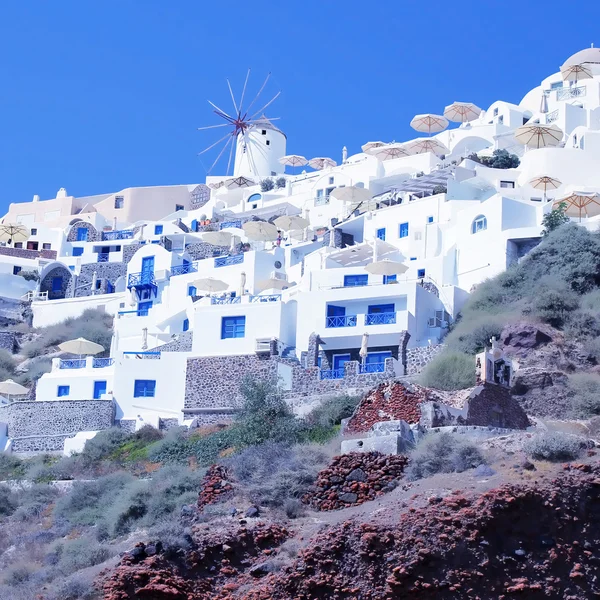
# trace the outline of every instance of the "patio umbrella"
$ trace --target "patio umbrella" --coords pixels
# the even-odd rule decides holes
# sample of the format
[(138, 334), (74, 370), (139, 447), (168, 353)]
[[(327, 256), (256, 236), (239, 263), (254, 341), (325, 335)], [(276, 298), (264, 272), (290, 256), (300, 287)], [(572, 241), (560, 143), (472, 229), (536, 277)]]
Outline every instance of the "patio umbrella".
[(371, 141), (361, 146), (361, 150), (365, 153), (369, 153), (369, 150), (387, 145), (385, 142), (379, 141)]
[(361, 347), (359, 353), (359, 355), (364, 363), (368, 353), (368, 346), (369, 334), (365, 332), (362, 337)]
[(410, 155), (409, 151), (405, 144), (397, 143), (393, 143), (373, 148), (365, 152), (377, 158), (382, 161), (388, 160)]
[(435, 138), (416, 138), (406, 144), (407, 151), (412, 154), (418, 154), (430, 152), (436, 155), (448, 154), (450, 151), (445, 145)]
[(148, 328), (146, 327), (142, 329), (142, 344), (141, 349), (143, 350), (147, 350), (148, 346), (147, 340), (148, 332)]
[(299, 216), (292, 216), (282, 215), (274, 220), (274, 223), (278, 229), (285, 231), (302, 230), (309, 226), (309, 221)]
[(575, 83), (579, 80), (586, 79), (593, 79), (593, 74), (590, 68), (583, 64), (575, 64), (577, 65), (561, 66), (560, 70), (562, 77), (564, 81), (574, 81)]
[(270, 223), (263, 221), (248, 221), (241, 226), (245, 234), (248, 239), (256, 241), (275, 241), (278, 237), (278, 231), (276, 226)]
[(240, 277), (240, 283), (239, 294), (237, 294), (241, 297), (244, 296), (245, 292), (246, 278), (246, 274), (245, 272), (241, 272)]
[(373, 262), (365, 266), (366, 271), (372, 274), (385, 275), (387, 276), (404, 273), (408, 270), (407, 266), (400, 262), (389, 259), (382, 259)]
[(549, 113), (548, 112), (548, 108), (547, 93), (543, 91), (542, 90), (542, 94), (540, 104), (540, 113), (545, 114)]
[(455, 102), (450, 105), (446, 106), (443, 115), (450, 121), (463, 123), (475, 120), (481, 115), (481, 109), (472, 103), (464, 102)]
[(201, 237), (203, 241), (218, 246), (230, 246), (232, 239), (232, 234), (226, 231), (220, 230), (222, 231), (211, 231), (202, 233)]
[(224, 291), (228, 289), (229, 286), (226, 282), (210, 277), (198, 279), (190, 284), (197, 289), (195, 290), (211, 293)]
[(448, 121), (444, 116), (432, 114), (422, 114), (414, 116), (409, 125), (418, 132), (425, 132), (429, 134), (440, 132), (446, 129), (449, 125)]
[(73, 354), (79, 355), (80, 359), (84, 355), (94, 355), (106, 350), (101, 345), (83, 338), (78, 338), (76, 339), (67, 341), (58, 345), (58, 347), (61, 351)]
[(263, 280), (259, 281), (256, 286), (261, 291), (272, 289), (276, 289), (281, 290), (289, 286), (289, 284), (286, 280), (274, 278), (270, 278)]
[(559, 208), (562, 203), (566, 204), (565, 214), (572, 216), (578, 216), (580, 221), (583, 214), (588, 218), (600, 214), (600, 195), (596, 192), (574, 191), (568, 195), (556, 200), (552, 205), (553, 209)]
[(534, 178), (529, 182), (531, 186), (535, 189), (539, 189), (543, 190), (544, 194), (544, 200), (546, 200), (546, 194), (548, 189), (555, 190), (563, 184), (560, 180), (547, 176), (540, 176), (535, 178)]
[(257, 183), (253, 180), (243, 176), (239, 176), (225, 180), (224, 184), (223, 184), (226, 189), (230, 190), (238, 188), (244, 188), (251, 187)]
[(10, 396), (21, 396), (26, 394), (30, 391), (23, 386), (15, 382), (11, 378), (0, 383), (0, 394), (1, 394), (7, 397), (10, 402)]
[(27, 240), (30, 236), (30, 230), (24, 225), (17, 223), (8, 223), (6, 224), (0, 224), (0, 241), (6, 241), (9, 243), (22, 242)]
[(556, 146), (561, 142), (563, 135), (562, 130), (555, 125), (526, 124), (516, 129), (515, 134), (516, 140), (525, 146), (537, 149), (552, 146)]
[(302, 166), (306, 165), (308, 161), (304, 156), (298, 155), (286, 155), (279, 159), (280, 164), (293, 167)]
[(321, 170), (337, 166), (337, 162), (332, 159), (327, 157), (316, 157), (309, 160), (308, 163), (309, 166), (317, 170)]

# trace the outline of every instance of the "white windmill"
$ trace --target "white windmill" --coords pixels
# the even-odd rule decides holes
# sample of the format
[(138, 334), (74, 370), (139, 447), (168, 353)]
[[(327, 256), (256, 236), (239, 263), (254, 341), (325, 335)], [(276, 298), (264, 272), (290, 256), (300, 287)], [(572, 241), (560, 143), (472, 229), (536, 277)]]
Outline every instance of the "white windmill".
[[(267, 118), (263, 112), (279, 97), (281, 92), (277, 92), (271, 99), (254, 112), (253, 106), (262, 104), (259, 99), (270, 78), (269, 73), (257, 94), (247, 107), (243, 106), (250, 74), (248, 70), (239, 101), (236, 101), (229, 79), (227, 83), (234, 110), (232, 116), (209, 100), (215, 114), (225, 122), (219, 124), (200, 127), (200, 131), (222, 128), (229, 129), (226, 134), (203, 150), (198, 154), (203, 155), (216, 147), (219, 153), (208, 170), (209, 175), (221, 158), (228, 155), (227, 171), (225, 175), (242, 176), (257, 179), (283, 173), (284, 169), (279, 159), (286, 155), (286, 135), (271, 123), (279, 118)], [(231, 173), (232, 157), (233, 159), (233, 173)]]

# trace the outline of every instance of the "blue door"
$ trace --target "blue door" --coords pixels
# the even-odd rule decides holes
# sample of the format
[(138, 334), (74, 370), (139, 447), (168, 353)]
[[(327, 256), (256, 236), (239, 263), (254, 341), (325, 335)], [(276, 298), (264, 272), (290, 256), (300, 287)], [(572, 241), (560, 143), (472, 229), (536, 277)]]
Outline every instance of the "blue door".
[(79, 227), (77, 230), (77, 241), (87, 241), (88, 239), (88, 229), (83, 227)]
[(148, 316), (148, 312), (151, 307), (152, 307), (153, 303), (152, 301), (148, 301), (144, 302), (139, 302), (138, 305), (138, 316)]
[(154, 278), (154, 257), (153, 256), (149, 257), (142, 258), (141, 283), (143, 284), (152, 282)]
[(333, 360), (333, 372), (334, 378), (344, 378), (344, 370), (345, 370), (344, 366), (346, 362), (350, 361), (351, 358), (349, 353), (345, 354), (334, 355)]
[(98, 399), (107, 392), (107, 382), (105, 381), (95, 381), (94, 384), (94, 393), (93, 397), (94, 399)]
[(62, 289), (62, 285), (63, 279), (62, 277), (53, 277), (52, 280), (52, 292), (55, 293), (60, 293)]

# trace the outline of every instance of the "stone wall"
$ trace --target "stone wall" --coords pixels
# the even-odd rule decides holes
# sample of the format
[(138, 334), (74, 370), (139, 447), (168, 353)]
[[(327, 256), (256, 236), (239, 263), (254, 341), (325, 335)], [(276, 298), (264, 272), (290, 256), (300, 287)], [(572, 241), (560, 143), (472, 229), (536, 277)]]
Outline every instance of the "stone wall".
[(141, 247), (145, 245), (142, 241), (129, 244), (123, 244), (123, 263), (128, 264), (131, 260), (133, 256)]
[(114, 286), (117, 279), (126, 274), (127, 268), (123, 262), (108, 262), (106, 263), (90, 263), (82, 265), (79, 276), (73, 278), (73, 283), (69, 288), (68, 293), (69, 297), (82, 297), (94, 295), (91, 289), (94, 271), (95, 271), (100, 282), (100, 287), (94, 293), (98, 295), (107, 293), (108, 281)]
[(76, 242), (78, 235), (78, 229), (83, 228), (87, 229), (88, 231), (87, 239), (84, 241), (91, 242), (96, 242), (101, 241), (101, 234), (91, 223), (83, 221), (76, 221), (71, 227), (67, 236), (67, 241), (72, 242)]
[(443, 344), (433, 345), (413, 348), (406, 350), (406, 373), (408, 376), (417, 374), (438, 354), (444, 349), (445, 345)]
[(154, 348), (151, 350), (158, 350), (162, 352), (190, 352), (192, 349), (193, 333), (192, 331), (182, 332), (183, 333), (178, 334), (177, 339)]
[[(67, 293), (71, 286), (72, 272), (64, 266), (60, 265), (57, 265), (48, 272), (40, 283), (40, 292), (48, 292), (48, 299), (62, 299), (67, 297)], [(53, 277), (62, 277), (61, 291), (56, 292), (52, 288)]]
[[(198, 243), (193, 243), (186, 246), (185, 251), (192, 260), (198, 260), (208, 258), (215, 256), (220, 256), (229, 252), (229, 246), (219, 246), (204, 242), (196, 242)], [(241, 245), (238, 245), (233, 253), (241, 252)]]
[(16, 352), (17, 346), (17, 336), (16, 332), (10, 331), (0, 331), (0, 349), (8, 350), (11, 354)]
[(34, 260), (40, 258), (55, 260), (57, 256), (57, 252), (53, 250), (31, 250), (19, 248), (0, 246), (0, 254), (18, 258), (22, 258)]
[(62, 435), (42, 436), (30, 436), (12, 439), (11, 448), (12, 452), (18, 454), (37, 453), (62, 452), (64, 448), (64, 441), (74, 434), (60, 434)]

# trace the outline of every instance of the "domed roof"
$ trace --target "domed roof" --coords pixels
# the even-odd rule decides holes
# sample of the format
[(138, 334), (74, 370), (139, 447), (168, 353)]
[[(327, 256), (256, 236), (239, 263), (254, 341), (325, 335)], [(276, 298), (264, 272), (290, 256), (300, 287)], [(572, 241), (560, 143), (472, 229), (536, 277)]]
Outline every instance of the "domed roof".
[(566, 67), (585, 63), (600, 64), (600, 48), (591, 47), (580, 51), (574, 54), (566, 60), (563, 66)]

